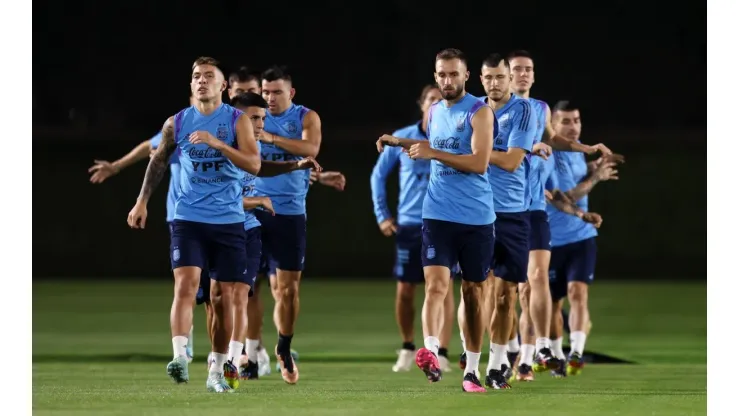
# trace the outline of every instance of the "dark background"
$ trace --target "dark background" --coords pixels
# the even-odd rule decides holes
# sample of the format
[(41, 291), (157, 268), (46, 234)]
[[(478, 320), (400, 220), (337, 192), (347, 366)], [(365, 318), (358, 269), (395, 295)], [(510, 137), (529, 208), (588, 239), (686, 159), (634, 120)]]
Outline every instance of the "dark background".
[[(326, 169), (344, 171), (348, 182), (343, 194), (317, 185), (309, 192), (307, 275), (345, 277), (389, 276), (393, 258), (393, 241), (381, 237), (374, 220), (368, 179), (377, 155), (373, 144), (378, 136), (414, 122), (419, 116), (415, 102), (423, 85), (432, 82), (434, 55), (441, 49), (455, 46), (469, 55), (471, 75), (467, 90), (480, 96), (479, 62), (489, 53), (524, 48), (534, 53), (536, 74), (533, 96), (553, 104), (560, 99), (573, 99), (580, 104), (586, 143), (602, 142), (627, 157), (628, 163), (620, 168), (620, 181), (599, 184), (590, 197), (591, 210), (602, 214), (605, 221), (600, 231), (598, 272), (599, 278), (669, 278), (706, 279), (706, 5), (699, 3), (668, 16), (658, 2), (614, 1), (592, 13), (574, 3), (552, 4), (550, 11), (525, 4), (508, 11), (496, 2), (423, 3), (398, 1), (358, 3), (346, 2), (307, 3), (199, 2), (34, 2), (33, 29), (33, 222), (33, 277), (169, 277), (168, 235), (164, 219), (165, 180), (150, 204), (147, 231), (131, 231), (124, 221), (138, 193), (146, 164), (141, 163), (97, 186), (89, 184), (87, 170), (95, 158), (114, 160), (156, 133), (165, 120), (187, 104), (191, 61), (204, 54), (221, 60), (225, 73), (243, 64), (259, 70), (276, 63), (290, 66), (297, 92), (295, 101), (319, 112), (323, 123), (323, 141), (319, 160)], [(397, 193), (396, 177), (389, 181), (389, 194)]]

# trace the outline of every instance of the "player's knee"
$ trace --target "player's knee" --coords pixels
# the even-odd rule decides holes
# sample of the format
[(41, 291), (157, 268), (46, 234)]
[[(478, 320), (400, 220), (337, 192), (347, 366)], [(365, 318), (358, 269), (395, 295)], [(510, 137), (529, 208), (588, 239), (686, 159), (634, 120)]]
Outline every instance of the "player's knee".
[(536, 286), (547, 285), (546, 287), (549, 287), (549, 273), (547, 269), (539, 267), (536, 267), (528, 273), (528, 286), (532, 285)]
[(288, 282), (281, 282), (278, 287), (278, 291), (277, 296), (278, 296), (284, 299), (293, 299), (297, 297), (299, 292), (299, 281), (290, 281)]
[(431, 278), (426, 281), (425, 289), (425, 293), (427, 297), (432, 297), (444, 299), (446, 297), (448, 288), (448, 283), (445, 279), (441, 278)]
[(568, 287), (568, 299), (571, 304), (583, 304), (587, 303), (588, 297), (588, 287), (585, 283), (579, 282), (572, 282)]

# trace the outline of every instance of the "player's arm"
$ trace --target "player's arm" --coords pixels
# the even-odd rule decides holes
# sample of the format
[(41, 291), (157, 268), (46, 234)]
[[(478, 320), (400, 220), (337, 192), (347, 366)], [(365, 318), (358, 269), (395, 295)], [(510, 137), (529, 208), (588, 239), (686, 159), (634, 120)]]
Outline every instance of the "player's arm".
[(257, 175), (261, 168), (261, 158), (251, 123), (245, 115), (241, 114), (237, 119), (235, 125), (235, 130), (237, 149), (224, 142), (214, 138), (208, 132), (196, 132), (191, 135), (191, 143), (193, 140), (193, 135), (197, 135), (201, 133), (205, 133), (207, 140), (206, 144), (219, 151), (237, 167), (253, 175)]
[[(429, 148), (431, 159), (436, 160), (444, 164), (460, 171), (481, 174), (486, 174), (493, 145), (494, 121), (493, 110), (488, 106), (483, 106), (473, 115), (470, 122), (473, 130), (471, 141), (472, 154), (466, 155), (457, 155)], [(409, 155), (413, 158), (415, 153), (415, 149), (422, 145), (418, 145), (410, 148)], [(425, 141), (423, 145), (429, 147), (429, 143)]]
[(321, 171), (321, 167), (311, 156), (298, 161), (286, 162), (267, 161), (263, 160), (261, 166), (259, 173), (256, 175), (259, 177), (271, 177), (293, 172), (291, 171), (314, 169), (319, 172)]
[(551, 146), (554, 150), (585, 153), (589, 155), (599, 151), (603, 154), (607, 155), (612, 153), (611, 150), (602, 144), (593, 145), (593, 146), (586, 145), (557, 134), (551, 122), (551, 110), (549, 105), (545, 105), (546, 115), (545, 129), (543, 133), (542, 141)]
[(264, 201), (270, 199), (267, 197), (243, 197), (243, 208), (246, 210), (251, 210), (259, 207), (263, 207), (267, 201)]
[(374, 167), (371, 174), (370, 181), (372, 199), (375, 216), (378, 224), (393, 217), (387, 205), (386, 183), (388, 177), (398, 163), (401, 149), (396, 147), (386, 147), (380, 154)]
[(599, 163), (597, 164), (595, 169), (588, 177), (573, 188), (567, 191), (566, 193), (569, 198), (574, 201), (578, 201), (592, 191), (595, 186), (602, 181), (613, 180), (618, 180), (617, 172), (614, 168), (617, 164), (604, 159)]
[(142, 142), (121, 158), (111, 163), (104, 160), (95, 160), (93, 165), (87, 172), (92, 174), (90, 180), (93, 183), (102, 183), (107, 179), (117, 174), (122, 170), (148, 157), (152, 149), (152, 140), (147, 140)]
[(319, 151), (322, 138), (321, 127), (321, 121), (318, 115), (315, 111), (310, 111), (304, 115), (303, 121), (302, 140), (295, 140), (272, 134), (267, 132), (263, 132), (263, 141), (266, 143), (271, 143), (291, 154), (303, 157), (317, 157)]
[(589, 212), (583, 210), (574, 203), (567, 195), (568, 194), (556, 189), (551, 192), (546, 191), (545, 195), (548, 202), (560, 211), (577, 217), (585, 222), (592, 224), (597, 228), (599, 228), (603, 222), (603, 220), (599, 213)]
[(402, 138), (386, 134), (380, 137), (376, 143), (376, 146), (379, 152), (383, 152), (385, 147), (399, 147), (407, 150), (411, 148), (411, 146), (425, 142), (428, 140), (423, 140)]
[(508, 148), (506, 152), (492, 151), (489, 159), (489, 163), (509, 172), (513, 172), (520, 166), (526, 155), (533, 147), (536, 131), (536, 118), (529, 102), (521, 99), (516, 105), (520, 107), (518, 116), (514, 118), (513, 122), (514, 126), (508, 141)]
[(165, 122), (162, 129), (162, 136), (161, 141), (158, 146), (147, 167), (142, 187), (138, 199), (140, 203), (146, 204), (155, 189), (161, 181), (168, 168), (170, 159), (177, 147), (175, 139), (174, 124), (174, 117), (170, 117)]

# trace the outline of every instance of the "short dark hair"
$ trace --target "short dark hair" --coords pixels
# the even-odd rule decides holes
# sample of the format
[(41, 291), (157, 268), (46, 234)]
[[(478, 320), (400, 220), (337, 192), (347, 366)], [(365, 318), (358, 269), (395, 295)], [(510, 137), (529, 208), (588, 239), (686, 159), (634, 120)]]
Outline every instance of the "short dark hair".
[(269, 82), (276, 81), (281, 79), (288, 82), (292, 82), (292, 78), (288, 71), (286, 66), (273, 65), (262, 73), (262, 79)]
[(439, 89), (439, 86), (438, 86), (434, 84), (428, 84), (423, 87), (418, 103), (421, 105), (424, 101), (427, 95), (431, 90), (435, 89)]
[(483, 60), (482, 66), (491, 68), (495, 68), (499, 66), (503, 62), (506, 68), (510, 70), (510, 66), (507, 59), (504, 59), (502, 55), (498, 53), (493, 53)]
[(579, 109), (578, 105), (572, 101), (566, 100), (559, 100), (552, 109), (553, 114), (559, 111), (574, 111)]
[(530, 52), (526, 50), (521, 49), (519, 50), (515, 50), (509, 53), (507, 57), (507, 60), (511, 60), (517, 58), (528, 58), (532, 60), (533, 60), (532, 56)]
[(219, 63), (215, 58), (203, 56), (198, 58), (193, 62), (192, 69), (200, 65), (211, 65), (217, 68), (218, 68), (219, 64)]
[(231, 73), (228, 80), (230, 85), (236, 82), (247, 83), (245, 82), (255, 81), (260, 82), (259, 73), (252, 71), (246, 66), (242, 66), (237, 70)]
[(453, 48), (448, 48), (441, 51), (436, 55), (435, 62), (441, 60), (447, 60), (458, 59), (467, 66), (467, 58), (465, 54), (461, 50)]
[(254, 107), (267, 108), (268, 106), (267, 102), (261, 95), (251, 92), (245, 92), (247, 93), (242, 93), (232, 98), (230, 104), (235, 107), (237, 106), (242, 107)]

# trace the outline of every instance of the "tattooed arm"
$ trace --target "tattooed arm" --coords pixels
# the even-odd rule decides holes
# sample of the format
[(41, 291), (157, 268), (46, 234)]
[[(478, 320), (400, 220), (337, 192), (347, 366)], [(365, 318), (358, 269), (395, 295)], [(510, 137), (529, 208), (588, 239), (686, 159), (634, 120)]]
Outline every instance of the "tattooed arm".
[(138, 200), (146, 204), (154, 190), (161, 181), (168, 168), (170, 158), (176, 149), (176, 145), (174, 133), (174, 117), (170, 117), (165, 121), (162, 131), (162, 140), (155, 153), (151, 158), (146, 171), (143, 184), (139, 195)]
[(134, 207), (130, 212), (127, 219), (128, 224), (131, 228), (138, 229), (144, 229), (147, 217), (147, 204), (154, 190), (162, 179), (166, 170), (168, 169), (170, 158), (176, 149), (174, 126), (174, 117), (170, 117), (164, 124), (162, 131), (162, 139), (160, 144), (155, 153), (151, 158), (145, 174), (144, 181), (136, 203)]

